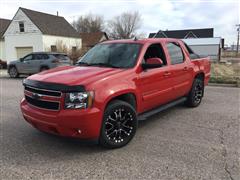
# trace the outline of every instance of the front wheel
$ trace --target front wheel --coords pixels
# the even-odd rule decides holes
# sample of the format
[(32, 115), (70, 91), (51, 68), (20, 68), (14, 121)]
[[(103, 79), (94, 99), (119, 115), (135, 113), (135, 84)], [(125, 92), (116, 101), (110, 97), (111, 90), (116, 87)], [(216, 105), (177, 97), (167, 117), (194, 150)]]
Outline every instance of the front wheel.
[(10, 67), (9, 72), (9, 74), (11, 78), (17, 78), (19, 75), (17, 70), (16, 67), (12, 66), (14, 67)]
[(201, 102), (203, 96), (204, 90), (204, 83), (202, 79), (197, 79), (199, 78), (195, 79), (193, 83), (192, 88), (187, 98), (186, 104), (188, 105), (186, 106), (193, 107), (197, 107)]
[(136, 112), (133, 107), (129, 104), (123, 101), (117, 100), (113, 100), (107, 107), (104, 113), (101, 132), (99, 141), (102, 146), (109, 148), (118, 148), (123, 146), (129, 143), (134, 136), (136, 132), (137, 128), (137, 124), (138, 124)]

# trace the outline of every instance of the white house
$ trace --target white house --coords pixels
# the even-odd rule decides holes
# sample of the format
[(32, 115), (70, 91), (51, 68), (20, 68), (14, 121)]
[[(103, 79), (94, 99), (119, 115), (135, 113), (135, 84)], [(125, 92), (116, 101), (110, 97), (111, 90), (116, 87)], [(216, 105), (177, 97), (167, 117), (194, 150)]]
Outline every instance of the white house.
[(216, 61), (220, 60), (221, 54), (221, 50), (224, 46), (224, 41), (222, 38), (218, 37), (214, 37), (214, 29), (212, 28), (204, 28), (200, 29), (194, 29), (174, 30), (170, 30), (162, 31), (160, 30), (156, 33), (151, 33), (149, 34), (149, 38), (154, 38), (152, 37), (159, 38), (174, 38), (181, 39), (193, 49), (193, 51), (200, 55), (205, 56), (209, 56), (211, 60)]
[(5, 55), (5, 61), (9, 62), (20, 58), (31, 52), (52, 51), (56, 51), (58, 47), (63, 46), (69, 50), (81, 49), (82, 45), (81, 39), (79, 35), (76, 31), (63, 17), (44, 13), (31, 10), (23, 8), (19, 8), (6, 30), (3, 36), (4, 37)]
[(189, 45), (194, 52), (202, 56), (209, 56), (211, 60), (216, 61), (220, 60), (221, 55), (222, 41), (220, 37), (215, 37), (211, 38), (194, 38), (182, 39), (185, 43)]
[(0, 59), (5, 61), (6, 60), (5, 51), (5, 46), (4, 39), (3, 35), (5, 31), (9, 24), (10, 24), (11, 20), (4, 19), (0, 18)]

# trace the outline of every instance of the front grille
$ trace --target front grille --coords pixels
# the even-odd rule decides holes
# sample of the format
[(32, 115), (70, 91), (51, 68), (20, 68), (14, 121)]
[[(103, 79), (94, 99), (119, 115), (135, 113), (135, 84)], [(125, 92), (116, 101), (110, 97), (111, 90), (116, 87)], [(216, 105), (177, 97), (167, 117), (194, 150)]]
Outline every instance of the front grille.
[(61, 96), (61, 92), (56, 91), (46, 90), (36, 88), (28, 86), (26, 86), (25, 89), (26, 90), (30, 92), (37, 93), (43, 95), (52, 96), (56, 97), (60, 97)]
[(34, 99), (28, 96), (25, 96), (27, 102), (32, 105), (37, 107), (47, 109), (54, 110), (58, 110), (60, 105), (60, 103), (58, 102), (42, 101), (43, 100)]
[(41, 108), (49, 110), (55, 110), (55, 111), (60, 109), (60, 104), (62, 93), (59, 91), (55, 91), (43, 89), (39, 89), (35, 87), (29, 86), (25, 86), (25, 98), (26, 100), (29, 104), (39, 108)]

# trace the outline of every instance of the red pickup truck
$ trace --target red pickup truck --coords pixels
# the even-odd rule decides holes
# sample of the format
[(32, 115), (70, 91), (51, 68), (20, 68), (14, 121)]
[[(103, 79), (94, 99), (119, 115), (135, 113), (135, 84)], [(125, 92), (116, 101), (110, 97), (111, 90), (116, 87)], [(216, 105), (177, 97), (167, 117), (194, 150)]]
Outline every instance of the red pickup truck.
[(96, 140), (103, 146), (110, 148), (116, 148), (124, 146), (132, 139), (136, 132), (139, 120), (144, 120), (154, 114), (179, 103), (185, 102), (187, 106), (194, 107), (198, 106), (201, 102), (204, 92), (204, 86), (208, 83), (210, 76), (210, 63), (208, 58), (202, 58), (195, 54), (183, 41), (175, 39), (153, 39), (133, 40), (118, 40), (108, 41), (98, 44), (90, 50), (79, 60), (75, 66), (68, 66), (51, 69), (29, 77), (23, 81), (25, 96), (21, 102), (21, 110), (26, 121), (39, 130), (46, 132), (68, 137), (74, 137), (86, 140)]

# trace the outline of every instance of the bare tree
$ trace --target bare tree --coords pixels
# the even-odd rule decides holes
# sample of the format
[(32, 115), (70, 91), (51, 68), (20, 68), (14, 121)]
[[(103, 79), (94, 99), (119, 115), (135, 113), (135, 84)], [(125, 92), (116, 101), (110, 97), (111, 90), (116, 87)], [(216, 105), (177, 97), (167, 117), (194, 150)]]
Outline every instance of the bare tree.
[(142, 21), (140, 14), (136, 11), (137, 12), (125, 12), (120, 15), (115, 17), (111, 20), (108, 23), (108, 33), (111, 38), (118, 39), (125, 39), (132, 38), (135, 36), (137, 36), (137, 32), (136, 31), (141, 27)]
[(73, 27), (79, 32), (83, 33), (98, 32), (103, 30), (104, 26), (104, 22), (103, 17), (98, 15), (94, 15), (90, 13), (91, 14), (89, 14), (85, 16), (80, 16), (77, 20), (72, 22)]

